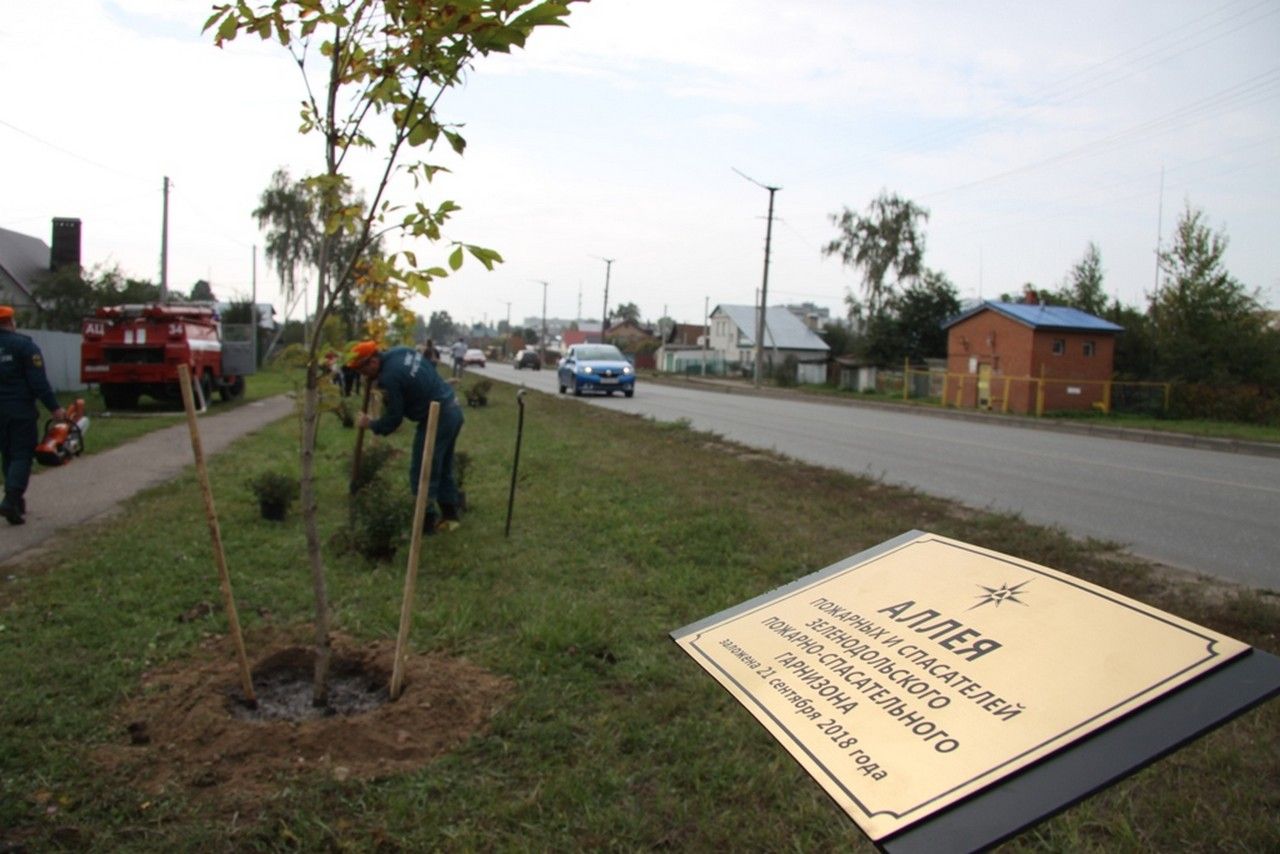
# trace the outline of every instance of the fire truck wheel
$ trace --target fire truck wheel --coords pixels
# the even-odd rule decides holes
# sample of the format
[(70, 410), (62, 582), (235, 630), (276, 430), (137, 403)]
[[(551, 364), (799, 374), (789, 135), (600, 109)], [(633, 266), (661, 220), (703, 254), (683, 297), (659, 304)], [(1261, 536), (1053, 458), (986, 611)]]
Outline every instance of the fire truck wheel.
[(99, 387), (103, 397), (104, 403), (108, 409), (131, 409), (138, 403), (139, 391), (133, 384), (104, 384)]
[(243, 395), (245, 388), (245, 381), (243, 376), (236, 376), (221, 386), (219, 390), (222, 401), (228, 401), (239, 398)]

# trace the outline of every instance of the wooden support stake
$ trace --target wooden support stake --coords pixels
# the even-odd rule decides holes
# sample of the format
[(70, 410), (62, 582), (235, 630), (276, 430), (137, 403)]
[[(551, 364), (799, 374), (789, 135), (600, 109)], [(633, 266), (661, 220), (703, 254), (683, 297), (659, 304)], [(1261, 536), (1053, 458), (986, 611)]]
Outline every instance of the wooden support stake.
[(183, 364), (178, 366), (181, 390), (185, 407), (197, 473), (204, 501), (214, 556), (230, 632), (236, 649), (245, 700), (251, 708), (256, 708), (257, 702), (230, 580), (215, 507), (197, 423), (190, 371), (187, 365)]
[(403, 687), (404, 667), (412, 618), (423, 525), (429, 500), (429, 486), (433, 455), (437, 432), (440, 403), (431, 402), (422, 452), (422, 463), (419, 474), (417, 497), (412, 525), (410, 548), (406, 571), (399, 627), (394, 657), (393, 670), (389, 688), (390, 700), (398, 700)]
[[(366, 429), (363, 425), (358, 425), (352, 467), (349, 484), (349, 493), (354, 494), (356, 490), (362, 462), (362, 452), (364, 437)], [(364, 377), (364, 388), (360, 414), (363, 415), (368, 413), (372, 386), (374, 381), (368, 377)]]

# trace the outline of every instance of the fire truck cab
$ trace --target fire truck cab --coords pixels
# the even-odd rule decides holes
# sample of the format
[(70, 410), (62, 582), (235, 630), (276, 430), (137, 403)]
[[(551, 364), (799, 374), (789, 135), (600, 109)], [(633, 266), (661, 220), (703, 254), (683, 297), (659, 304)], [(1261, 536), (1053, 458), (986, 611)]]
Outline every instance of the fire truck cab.
[(98, 309), (94, 316), (82, 321), (81, 382), (98, 384), (108, 409), (133, 408), (142, 394), (164, 401), (180, 400), (178, 365), (187, 364), (206, 402), (210, 401), (215, 387), (224, 401), (243, 395), (245, 375), (255, 371), (252, 347), (227, 346), (217, 314), (209, 305), (157, 304), (112, 305)]

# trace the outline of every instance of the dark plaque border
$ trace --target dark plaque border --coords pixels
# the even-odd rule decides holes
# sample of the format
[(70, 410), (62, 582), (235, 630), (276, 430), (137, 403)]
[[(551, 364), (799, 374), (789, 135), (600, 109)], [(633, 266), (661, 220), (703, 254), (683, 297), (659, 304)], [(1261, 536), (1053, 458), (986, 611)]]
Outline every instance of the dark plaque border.
[(1031, 766), (878, 842), (878, 847), (889, 854), (934, 854), (939, 851), (977, 851), (1002, 842), (1139, 770), (1266, 701), (1280, 695), (1280, 657), (1253, 649)]

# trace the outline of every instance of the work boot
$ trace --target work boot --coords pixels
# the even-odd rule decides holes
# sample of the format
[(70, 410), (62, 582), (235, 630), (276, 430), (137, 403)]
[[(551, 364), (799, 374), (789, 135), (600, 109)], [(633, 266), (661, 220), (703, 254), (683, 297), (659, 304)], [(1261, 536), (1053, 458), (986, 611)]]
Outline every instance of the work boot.
[(460, 509), (458, 505), (441, 502), (440, 507), (443, 521), (460, 522)]
[(424, 535), (434, 535), (440, 523), (440, 519), (434, 510), (428, 510), (424, 518), (422, 530)]
[(0, 501), (0, 514), (12, 525), (20, 525), (24, 523), (24, 508), (22, 505), (23, 500), (21, 497), (15, 498), (6, 495), (3, 501)]

